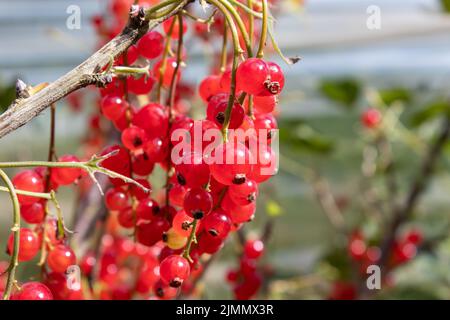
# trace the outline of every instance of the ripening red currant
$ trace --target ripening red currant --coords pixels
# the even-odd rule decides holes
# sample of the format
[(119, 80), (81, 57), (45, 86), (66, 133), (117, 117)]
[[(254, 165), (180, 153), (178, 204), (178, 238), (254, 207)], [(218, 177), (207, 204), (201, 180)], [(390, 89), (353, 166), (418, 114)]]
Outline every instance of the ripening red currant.
[[(132, 164), (132, 168), (134, 173), (140, 176), (147, 176), (151, 174), (154, 168), (154, 161), (153, 163), (145, 151), (144, 153), (138, 155), (133, 159)], [(146, 143), (144, 147), (148, 145)]]
[(198, 187), (203, 187), (209, 182), (210, 178), (210, 170), (208, 165), (204, 161), (201, 153), (195, 152), (184, 155), (179, 164), (175, 166), (177, 173), (177, 177), (179, 184), (185, 186), (193, 188)]
[(106, 192), (105, 197), (105, 203), (107, 208), (112, 211), (118, 211), (123, 209), (127, 207), (128, 205), (129, 198), (125, 191), (119, 188), (111, 188)]
[(270, 72), (267, 64), (264, 60), (257, 58), (249, 58), (240, 64), (237, 69), (236, 74), (237, 88), (246, 92), (252, 95), (260, 95), (267, 90), (266, 85), (267, 81), (270, 81)]
[(271, 96), (254, 96), (254, 108), (255, 112), (260, 113), (269, 113), (273, 112), (278, 103), (278, 96), (274, 95), (269, 95)]
[(134, 210), (130, 207), (123, 208), (125, 209), (120, 210), (117, 216), (118, 221), (121, 226), (125, 228), (130, 228), (134, 227), (135, 223), (135, 214)]
[(150, 247), (159, 241), (161, 241), (163, 233), (167, 231), (170, 227), (170, 224), (165, 217), (159, 215), (155, 217), (150, 221), (145, 221), (143, 220), (138, 223), (136, 227), (136, 238), (138, 242), (146, 246)]
[(154, 200), (150, 198), (145, 198), (140, 200), (138, 205), (136, 208), (136, 215), (138, 220), (141, 220), (140, 219), (149, 221), (153, 219), (154, 216), (160, 213), (160, 208), (157, 202)]
[(267, 64), (269, 71), (270, 76), (270, 81), (266, 81), (265, 85), (266, 90), (259, 94), (265, 96), (271, 95), (275, 95), (279, 94), (283, 90), (285, 81), (283, 72), (278, 64), (277, 64), (273, 62), (267, 62)]
[(127, 107), (128, 106), (127, 102), (118, 96), (111, 95), (107, 95), (101, 100), (101, 104), (100, 104), (103, 115), (110, 120), (115, 120), (119, 118)]
[(244, 255), (248, 258), (253, 259), (257, 259), (263, 255), (264, 251), (264, 243), (260, 240), (247, 240), (244, 246)]
[(217, 94), (221, 91), (220, 84), (221, 76), (215, 75), (211, 75), (202, 80), (202, 81), (199, 86), (199, 93), (204, 102), (206, 102), (213, 96)]
[(234, 224), (238, 224), (251, 221), (253, 219), (256, 209), (256, 201), (244, 206), (238, 205), (232, 201), (228, 193), (226, 193), (221, 203), (222, 209), (227, 213)]
[(45, 216), (45, 204), (41, 201), (34, 203), (30, 205), (21, 205), (20, 210), (21, 217), (28, 223), (33, 224), (38, 224), (42, 222), (44, 220)]
[(361, 117), (361, 121), (363, 125), (367, 128), (371, 129), (376, 127), (380, 124), (382, 116), (381, 115), (380, 111), (374, 108), (370, 108), (364, 112), (363, 113)]
[[(82, 168), (51, 168), (51, 177), (52, 181), (59, 185), (68, 185), (73, 183), (79, 178), (82, 173)], [(80, 161), (76, 156), (72, 155), (64, 155), (58, 158), (58, 162), (71, 162), (76, 163)]]
[(206, 190), (199, 188), (193, 188), (187, 192), (184, 201), (183, 207), (186, 213), (190, 216), (196, 219), (201, 219), (211, 211), (213, 204), (212, 196)]
[(178, 183), (177, 183), (170, 185), (169, 195), (170, 203), (171, 203), (176, 206), (180, 206), (179, 207), (183, 206), (184, 198), (187, 191), (187, 189), (182, 185)]
[(212, 212), (205, 217), (202, 221), (202, 225), (205, 231), (209, 233), (213, 237), (217, 237), (223, 239), (227, 237), (231, 229), (231, 225), (232, 223), (228, 216), (227, 216), (223, 210), (219, 209)]
[(155, 83), (155, 79), (153, 76), (149, 75), (141, 75), (140, 77), (136, 78), (133, 76), (128, 76), (126, 82), (127, 80), (127, 87), (130, 92), (135, 94), (138, 95), (144, 95), (149, 93), (152, 89)]
[(67, 268), (71, 266), (76, 264), (76, 258), (74, 253), (71, 248), (65, 245), (58, 245), (50, 251), (48, 255), (47, 260), (48, 265), (53, 271), (62, 273), (66, 272)]
[(256, 182), (252, 180), (247, 179), (244, 183), (239, 185), (233, 184), (229, 186), (228, 192), (231, 199), (234, 202), (238, 205), (247, 205), (255, 201), (258, 194), (258, 187)]
[(276, 120), (274, 116), (271, 114), (258, 114), (255, 116), (254, 123), (254, 127), (256, 131), (257, 136), (260, 143), (264, 143), (264, 142), (263, 138), (266, 137), (266, 141), (270, 141), (275, 134), (276, 130), (278, 129), (278, 125)]
[[(18, 257), (19, 261), (28, 261), (34, 258), (38, 252), (40, 248), (40, 242), (36, 234), (31, 230), (27, 228), (20, 228), (19, 247), (19, 255)], [(15, 234), (11, 233), (8, 239), (7, 250), (8, 254), (12, 255), (14, 243), (14, 235)]]
[[(179, 20), (175, 17), (173, 17), (163, 22), (163, 28), (165, 33), (168, 34), (170, 31), (172, 24), (174, 20), (172, 19), (175, 19), (174, 25), (173, 25), (171, 34), (171, 38), (174, 39), (178, 39), (179, 37)], [(186, 33), (187, 29), (187, 25), (185, 21), (183, 20), (182, 24), (183, 34)]]
[(238, 184), (244, 183), (248, 174), (251, 173), (253, 167), (252, 162), (253, 162), (251, 153), (246, 146), (241, 143), (228, 142), (220, 145), (215, 149), (215, 156), (210, 167), (211, 174), (217, 181), (225, 185)]
[(145, 131), (139, 127), (137, 126), (132, 125), (124, 130), (122, 133), (121, 139), (124, 146), (128, 149), (132, 151), (142, 149), (144, 145), (147, 141), (147, 135)]
[(155, 283), (155, 284), (153, 288), (154, 293), (156, 297), (162, 300), (167, 300), (175, 298), (178, 292), (177, 288), (170, 287), (169, 285), (165, 283), (161, 280), (160, 280)]
[(277, 156), (271, 147), (267, 146), (259, 145), (258, 150), (255, 151), (258, 153), (253, 155), (253, 159), (256, 159), (252, 172), (248, 176), (248, 178), (253, 180), (257, 183), (261, 183), (266, 181), (277, 173), (279, 168), (277, 158)]
[(162, 137), (167, 131), (169, 125), (168, 122), (168, 115), (165, 109), (162, 105), (155, 103), (150, 103), (141, 108), (136, 114), (133, 118), (133, 124), (138, 127), (143, 129), (147, 133), (149, 140), (157, 137)]
[(197, 249), (200, 255), (204, 253), (209, 254), (213, 254), (220, 250), (223, 246), (223, 241), (224, 240), (219, 237), (214, 237), (212, 236), (208, 233), (204, 233), (198, 240), (198, 245)]
[(138, 43), (137, 46), (139, 54), (148, 59), (153, 59), (159, 56), (162, 52), (164, 48), (164, 38), (159, 32), (155, 31), (150, 31), (141, 38)]
[(184, 257), (177, 255), (171, 255), (163, 260), (160, 265), (160, 275), (162, 280), (169, 285), (174, 288), (180, 287), (182, 285), (183, 281), (187, 279), (190, 273), (190, 268), (189, 263)]
[[(34, 192), (40, 192), (40, 193), (44, 192), (44, 183), (42, 177), (33, 170), (25, 170), (15, 175), (12, 181), (13, 184), (16, 189)], [(18, 199), (21, 205), (29, 205), (39, 201), (39, 198), (33, 197), (32, 196), (18, 195)]]
[[(162, 59), (161, 61), (160, 61), (154, 65), (153, 72), (157, 77), (158, 78), (162, 69), (163, 69), (163, 71), (162, 75), (163, 79), (162, 83), (164, 87), (169, 88), (171, 85), (172, 79), (174, 75), (175, 70), (177, 66), (177, 60), (174, 58), (169, 58), (167, 59), (166, 60), (164, 64)], [(177, 83), (180, 79), (181, 77), (181, 70), (178, 70), (176, 78)]]
[(52, 293), (48, 287), (43, 284), (39, 282), (29, 282), (22, 285), (19, 292), (14, 295), (14, 299), (19, 300), (53, 300), (53, 296)]
[[(177, 212), (177, 213), (174, 217), (173, 221), (172, 222), (172, 228), (173, 228), (175, 232), (182, 236), (187, 237), (190, 235), (192, 229), (192, 225), (191, 224), (194, 220), (194, 218), (188, 215), (184, 210), (181, 210)], [(198, 223), (197, 225), (197, 230), (198, 228)]]
[[(207, 119), (214, 122), (220, 128), (222, 128), (226, 117), (225, 112), (228, 106), (228, 101), (221, 101), (217, 103), (211, 99), (212, 101), (209, 102), (207, 108)], [(232, 107), (228, 128), (231, 129), (236, 129), (240, 127), (243, 121), (245, 114), (244, 108), (238, 103), (234, 103)]]

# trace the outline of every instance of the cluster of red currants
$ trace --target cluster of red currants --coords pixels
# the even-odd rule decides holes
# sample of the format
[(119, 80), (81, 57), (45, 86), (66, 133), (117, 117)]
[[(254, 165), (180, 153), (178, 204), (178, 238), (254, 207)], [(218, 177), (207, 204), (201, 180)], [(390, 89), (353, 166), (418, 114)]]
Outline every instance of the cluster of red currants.
[[(85, 142), (86, 158), (102, 148), (102, 155), (112, 155), (101, 163), (102, 167), (130, 178), (151, 190), (150, 178), (156, 166), (160, 166), (167, 174), (166, 187), (154, 195), (121, 179), (110, 178), (110, 186), (105, 194), (105, 205), (109, 213), (99, 249), (88, 253), (78, 262), (83, 276), (96, 283), (90, 288), (67, 287), (65, 271), (76, 262), (75, 255), (64, 239), (58, 238), (58, 221), (46, 214), (46, 203), (32, 196), (19, 195), (22, 219), (31, 224), (37, 224), (35, 229), (21, 228), (19, 261), (32, 260), (40, 250), (49, 254), (40, 258), (49, 267), (44, 269), (43, 283), (33, 282), (25, 284), (12, 297), (19, 299), (79, 299), (85, 298), (129, 299), (137, 295), (160, 299), (172, 299), (181, 291), (188, 293), (194, 290), (196, 279), (201, 275), (203, 262), (222, 248), (228, 236), (254, 217), (259, 184), (267, 180), (277, 172), (276, 155), (271, 146), (277, 127), (275, 109), (285, 81), (282, 70), (276, 63), (257, 58), (248, 58), (242, 61), (236, 70), (226, 69), (208, 76), (199, 84), (198, 93), (206, 105), (205, 119), (195, 120), (188, 115), (185, 101), (193, 98), (193, 88), (180, 80), (182, 73), (180, 55), (175, 58), (167, 48), (180, 37), (179, 31), (187, 32), (188, 25), (183, 19), (179, 29), (180, 18), (176, 16), (164, 22), (161, 31), (150, 31), (113, 62), (115, 67), (122, 66), (132, 70), (129, 74), (115, 74), (111, 83), (100, 90), (99, 107), (89, 121), (90, 130)], [(38, 192), (48, 192), (77, 181), (84, 173), (79, 168), (55, 168), (47, 171), (40, 168), (21, 172), (13, 180), (16, 189)], [(260, 240), (246, 242), (234, 291), (237, 299), (248, 299), (255, 295), (262, 283), (256, 267), (256, 260), (262, 255), (264, 246)], [(98, 33), (107, 42), (123, 28), (131, 0), (113, 0), (110, 9), (115, 19), (109, 24), (100, 16), (93, 20)], [(205, 151), (211, 141), (207, 139), (208, 130), (215, 130), (220, 133), (220, 139), (209, 152)], [(223, 33), (225, 20), (218, 12), (210, 32)], [(120, 133), (120, 142), (104, 148), (111, 136), (111, 127)], [(208, 29), (200, 28), (197, 20), (193, 34), (204, 40), (208, 38)], [(182, 130), (189, 139), (180, 141), (173, 138), (175, 130)], [(242, 138), (229, 134), (234, 128), (250, 132)], [(67, 155), (59, 158), (59, 162), (78, 162), (76, 157)], [(80, 192), (86, 192), (89, 179), (80, 179)], [(219, 155), (233, 161), (219, 162), (210, 160)], [(175, 96), (163, 104), (163, 93)], [(7, 244), (12, 253), (12, 236)], [(139, 4), (151, 4), (155, 1), (139, 1)], [(187, 59), (187, 53), (183, 51), (181, 55), (183, 61)], [(181, 151), (174, 155), (173, 151), (176, 146)], [(135, 241), (128, 238), (131, 230)]]
[(229, 270), (226, 277), (228, 282), (233, 286), (233, 290), (234, 298), (238, 300), (246, 300), (250, 299), (256, 295), (261, 287), (264, 276), (266, 276), (267, 270), (259, 268), (258, 261), (264, 254), (264, 244), (262, 240), (247, 240), (243, 246), (243, 252), (240, 258), (238, 269)]

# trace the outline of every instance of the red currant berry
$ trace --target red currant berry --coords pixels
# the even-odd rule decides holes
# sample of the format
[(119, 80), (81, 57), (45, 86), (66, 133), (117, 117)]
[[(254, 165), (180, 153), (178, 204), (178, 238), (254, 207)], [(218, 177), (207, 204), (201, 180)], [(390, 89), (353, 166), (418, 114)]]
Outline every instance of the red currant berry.
[(183, 281), (187, 279), (190, 273), (190, 267), (189, 263), (185, 258), (178, 255), (171, 255), (163, 260), (160, 265), (160, 272), (161, 280), (170, 285), (171, 287), (176, 288), (180, 287), (182, 285)]
[(132, 168), (134, 173), (140, 176), (147, 176), (151, 174), (154, 168), (154, 161), (153, 163), (145, 152), (143, 153), (138, 155), (133, 159), (133, 163)]
[(187, 192), (185, 197), (183, 206), (186, 213), (190, 216), (196, 219), (201, 219), (211, 211), (213, 204), (212, 196), (206, 190), (199, 188), (193, 188)]
[(271, 96), (255, 96), (254, 99), (254, 108), (256, 112), (261, 114), (273, 112), (278, 103), (278, 96), (274, 95), (269, 95)]
[(246, 92), (252, 95), (259, 95), (267, 90), (266, 85), (267, 81), (270, 81), (270, 72), (266, 62), (261, 59), (257, 58), (251, 58), (246, 60), (240, 64), (237, 70), (236, 76), (237, 82), (237, 88)]
[(63, 273), (71, 266), (76, 264), (76, 258), (74, 253), (70, 247), (63, 245), (58, 245), (49, 252), (47, 259), (48, 266), (55, 272)]
[[(157, 76), (161, 74), (161, 70), (163, 71), (162, 75), (163, 79), (162, 83), (164, 87), (169, 88), (171, 85), (175, 70), (177, 66), (177, 60), (174, 58), (169, 58), (165, 61), (164, 65), (162, 60), (155, 64), (155, 65), (153, 69), (153, 73)], [(181, 70), (178, 70), (176, 78), (176, 82), (180, 81), (181, 75)]]
[(130, 228), (134, 227), (135, 223), (135, 214), (134, 210), (130, 207), (127, 207), (127, 208), (120, 210), (117, 217), (120, 225), (125, 228)]
[(178, 181), (180, 185), (184, 185), (191, 188), (198, 187), (203, 187), (209, 182), (210, 178), (210, 171), (209, 166), (205, 163), (201, 154), (196, 152), (191, 153), (187, 154), (181, 159), (180, 164), (176, 165), (177, 177)]
[(215, 211), (214, 211), (207, 215), (202, 221), (202, 225), (203, 229), (207, 232), (213, 237), (217, 237), (223, 239), (227, 237), (231, 229), (231, 221), (227, 215), (220, 209)]
[(170, 224), (167, 219), (161, 216), (157, 216), (149, 222), (147, 221), (142, 221), (136, 225), (136, 237), (138, 242), (146, 246), (151, 247), (157, 242), (162, 240), (163, 233), (167, 231), (170, 227)]
[(16, 294), (14, 298), (18, 300), (53, 300), (53, 296), (52, 293), (48, 287), (43, 284), (39, 282), (29, 282), (22, 285), (20, 291)]
[(151, 103), (141, 108), (136, 114), (133, 119), (133, 124), (136, 126), (145, 130), (148, 136), (148, 138), (152, 139), (156, 137), (162, 137), (167, 132), (168, 128), (168, 116), (163, 106), (155, 103)]
[[(40, 193), (44, 192), (44, 183), (42, 177), (33, 170), (26, 170), (16, 174), (12, 180), (13, 185), (16, 189), (34, 192), (40, 192)], [(23, 205), (29, 205), (39, 201), (39, 198), (33, 197), (32, 196), (18, 195), (19, 202)]]
[[(71, 184), (77, 180), (81, 176), (82, 172), (82, 168), (51, 168), (51, 178), (53, 182), (59, 185), (67, 185)], [(64, 155), (58, 158), (58, 162), (71, 162), (76, 163), (80, 161), (76, 156), (72, 155)]]
[(162, 300), (167, 300), (175, 298), (178, 292), (177, 288), (170, 287), (169, 285), (164, 283), (164, 282), (160, 280), (155, 283), (153, 289), (156, 296), (156, 297)]
[(244, 248), (244, 255), (248, 258), (253, 259), (257, 259), (263, 255), (264, 251), (264, 243), (260, 240), (249, 240), (245, 243)]
[(238, 184), (244, 183), (246, 181), (246, 177), (252, 170), (252, 156), (246, 146), (240, 143), (227, 142), (229, 143), (222, 144), (215, 149), (215, 155), (211, 162), (213, 162), (210, 167), (211, 174), (217, 181), (225, 185)]
[(143, 75), (138, 78), (136, 78), (132, 76), (127, 77), (127, 86), (129, 91), (137, 95), (145, 95), (149, 93), (152, 89), (155, 83), (155, 79), (153, 76), (149, 75)]
[(380, 124), (382, 118), (381, 114), (377, 109), (373, 108), (370, 108), (364, 112), (363, 113), (361, 117), (361, 121), (362, 123), (365, 127), (370, 129), (375, 128)]
[[(173, 19), (176, 19), (172, 28), (171, 38), (174, 39), (178, 39), (179, 37), (179, 20), (175, 18), (177, 17), (173, 17), (163, 22), (163, 28), (165, 33), (168, 34), (170, 31), (173, 21)], [(183, 35), (187, 30), (187, 25), (185, 21), (183, 19), (183, 25), (182, 27), (183, 31)]]
[(159, 32), (155, 31), (150, 31), (141, 38), (138, 43), (137, 46), (139, 54), (148, 59), (153, 59), (159, 56), (162, 52), (164, 48), (164, 38)]
[(199, 93), (201, 98), (206, 102), (213, 96), (217, 94), (221, 91), (220, 86), (220, 81), (221, 77), (216, 75), (211, 75), (207, 77), (200, 83), (199, 88)]
[(149, 221), (153, 219), (154, 216), (160, 213), (160, 208), (157, 202), (154, 200), (150, 198), (145, 198), (140, 200), (138, 205), (136, 208), (136, 215), (138, 220), (145, 220)]
[[(20, 228), (19, 251), (19, 255), (18, 257), (19, 261), (28, 261), (34, 258), (38, 252), (40, 248), (40, 243), (39, 239), (33, 231), (27, 228)], [(14, 242), (14, 235), (15, 234), (11, 233), (8, 240), (7, 250), (8, 254), (12, 254), (13, 250)]]
[(269, 70), (270, 76), (270, 80), (266, 81), (265, 84), (265, 90), (260, 95), (266, 96), (271, 95), (275, 95), (280, 94), (284, 87), (285, 78), (284, 80), (284, 75), (279, 65), (273, 62), (267, 62), (267, 65)]
[(101, 101), (101, 109), (104, 116), (110, 120), (115, 120), (119, 118), (128, 106), (127, 102), (121, 98), (117, 96), (111, 95), (106, 95)]
[[(192, 225), (190, 224), (195, 220), (191, 216), (187, 215), (185, 211), (180, 209), (174, 217), (172, 223), (172, 227), (176, 233), (177, 233), (182, 236), (187, 237), (190, 235), (192, 229)], [(197, 230), (198, 228), (198, 223), (197, 225)]]
[(105, 196), (105, 200), (106, 206), (109, 210), (114, 211), (118, 211), (123, 209), (127, 207), (128, 205), (129, 198), (125, 191), (119, 188), (111, 188), (106, 192)]
[(239, 185), (233, 184), (229, 186), (228, 192), (231, 199), (234, 202), (238, 205), (247, 205), (255, 201), (258, 194), (258, 187), (256, 182), (252, 180), (246, 180), (244, 183)]
[[(225, 120), (225, 112), (228, 106), (228, 101), (222, 101), (218, 103), (213, 103), (216, 101), (212, 101), (208, 103), (207, 112), (207, 119), (214, 122), (220, 129), (223, 125)], [(245, 112), (242, 106), (237, 103), (233, 103), (232, 110), (230, 116), (229, 124), (228, 129), (236, 129), (240, 127), (243, 122)]]
[(128, 149), (132, 151), (142, 149), (144, 145), (147, 141), (147, 135), (145, 131), (139, 127), (135, 126), (130, 126), (122, 132), (122, 134), (121, 139), (124, 146)]
[(40, 201), (41, 202), (36, 202), (30, 205), (21, 205), (20, 210), (21, 215), (24, 220), (28, 223), (33, 224), (38, 224), (42, 222), (44, 220), (45, 216), (45, 205), (44, 203)]

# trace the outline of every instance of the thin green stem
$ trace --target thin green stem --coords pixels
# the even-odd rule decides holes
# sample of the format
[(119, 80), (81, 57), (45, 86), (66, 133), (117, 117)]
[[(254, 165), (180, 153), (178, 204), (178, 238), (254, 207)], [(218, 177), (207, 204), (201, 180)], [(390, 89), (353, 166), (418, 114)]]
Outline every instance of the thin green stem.
[[(28, 191), (24, 190), (20, 190), (16, 189), (16, 194), (21, 195), (29, 196), (43, 199), (50, 200), (51, 200), (51, 196), (50, 193), (41, 193)], [(6, 192), (10, 193), (10, 190), (6, 187), (0, 186), (0, 192)]]
[(20, 207), (17, 195), (14, 186), (11, 181), (7, 175), (4, 171), (0, 169), (0, 177), (6, 185), (9, 190), (11, 201), (13, 205), (13, 225), (12, 229), (13, 235), (13, 250), (12, 248), (10, 263), (7, 270), (8, 272), (8, 276), (6, 286), (3, 295), (3, 300), (8, 300), (11, 294), (12, 289), (15, 282), (15, 272), (18, 265), (18, 260), (20, 240)]
[(157, 101), (161, 101), (161, 94), (163, 82), (164, 75), (166, 67), (167, 61), (167, 55), (168, 57), (170, 51), (171, 37), (175, 24), (176, 20), (174, 17), (167, 33), (166, 42), (161, 61), (161, 65), (159, 69), (159, 74), (157, 87), (156, 92), (156, 99)]
[(260, 13), (250, 8), (252, 7), (247, 6), (244, 4), (236, 0), (228, 0), (230, 3), (242, 9), (247, 13), (252, 15), (252, 16), (256, 18), (261, 19), (263, 18), (263, 15)]
[[(177, 57), (176, 66), (173, 73), (170, 86), (168, 100), (169, 114), (169, 118), (168, 135), (170, 132), (173, 120), (173, 108), (175, 104), (175, 94), (177, 83), (177, 79), (178, 75), (181, 65), (182, 61), (183, 39), (183, 17), (182, 13), (179, 13), (176, 18), (178, 19), (179, 29), (179, 34), (177, 50)], [(172, 168), (170, 159), (169, 159), (167, 168), (166, 181), (166, 205), (169, 206), (170, 202), (169, 196), (170, 188), (169, 183), (171, 175), (171, 170)], [(171, 153), (172, 145), (169, 140), (169, 153)]]
[[(249, 35), (247, 31), (244, 23), (238, 12), (228, 0), (217, 0), (223, 7), (223, 8), (227, 10), (236, 21), (238, 29), (240, 31), (246, 47), (248, 57), (252, 57), (253, 55), (253, 51), (250, 40)], [(224, 12), (224, 10), (217, 7), (220, 11)]]
[(158, 16), (162, 15), (158, 11), (171, 5), (174, 4), (178, 5), (181, 1), (179, 0), (167, 0), (165, 1), (160, 3), (148, 9), (146, 12), (145, 18), (148, 20), (160, 18)]
[(188, 240), (185, 248), (182, 254), (182, 256), (188, 260), (188, 261), (192, 262), (192, 260), (190, 256), (190, 252), (191, 248), (193, 242), (196, 242), (196, 237), (195, 237), (198, 220), (196, 219), (194, 219), (191, 226), (191, 232), (188, 238)]
[(228, 46), (228, 30), (227, 25), (228, 24), (224, 23), (223, 36), (222, 49), (221, 53), (221, 57), (220, 72), (223, 73), (226, 71), (227, 62)]
[(263, 17), (262, 22), (261, 35), (260, 39), (259, 46), (256, 57), (261, 58), (263, 58), (264, 54), (264, 48), (266, 43), (268, 28), (268, 7), (267, 0), (262, 0), (262, 13)]
[(239, 41), (239, 37), (237, 29), (232, 17), (220, 0), (210, 0), (209, 2), (215, 6), (223, 13), (231, 31), (233, 43), (233, 50), (234, 50), (232, 66), (231, 74), (230, 95), (227, 107), (225, 111), (225, 119), (222, 128), (222, 133), (224, 141), (227, 142), (228, 138), (228, 126), (229, 126), (232, 108), (235, 101), (236, 93), (236, 71), (238, 64), (238, 59), (241, 52)]

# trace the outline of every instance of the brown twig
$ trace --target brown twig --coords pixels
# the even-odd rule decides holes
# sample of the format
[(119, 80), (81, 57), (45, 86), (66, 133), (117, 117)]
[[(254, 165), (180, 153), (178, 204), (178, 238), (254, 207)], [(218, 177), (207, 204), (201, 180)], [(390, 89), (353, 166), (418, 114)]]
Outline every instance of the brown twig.
[(19, 98), (14, 101), (4, 113), (0, 115), (0, 138), (4, 136), (29, 122), (52, 104), (58, 101), (72, 92), (89, 85), (103, 86), (109, 81), (108, 77), (104, 77), (100, 74), (101, 68), (105, 66), (114, 58), (119, 56), (124, 53), (126, 49), (142, 37), (147, 31), (155, 28), (163, 22), (183, 9), (192, 0), (180, 0), (173, 9), (162, 16), (148, 21), (145, 10), (141, 8), (137, 13), (131, 9), (129, 20), (123, 31), (77, 67), (67, 73), (40, 91), (26, 98)]
[(382, 268), (385, 268), (388, 262), (395, 239), (398, 228), (403, 222), (409, 218), (423, 193), (431, 177), (437, 162), (450, 135), (450, 120), (447, 118), (437, 139), (429, 151), (424, 160), (420, 170), (410, 190), (403, 206), (398, 207), (394, 212), (392, 222), (381, 245), (382, 254), (377, 264)]

